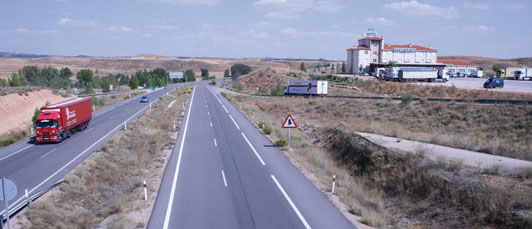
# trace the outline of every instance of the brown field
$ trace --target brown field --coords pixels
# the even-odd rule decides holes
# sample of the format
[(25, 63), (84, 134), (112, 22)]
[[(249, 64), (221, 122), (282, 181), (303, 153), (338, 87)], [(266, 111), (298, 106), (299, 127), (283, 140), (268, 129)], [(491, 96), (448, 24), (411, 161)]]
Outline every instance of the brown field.
[(280, 72), (299, 71), (299, 66), (295, 67), (281, 61), (269, 61), (253, 58), (236, 59), (214, 58), (184, 58), (168, 57), (145, 54), (132, 57), (54, 57), (32, 58), (0, 58), (0, 78), (6, 78), (23, 67), (29, 65), (35, 65), (40, 67), (51, 66), (59, 68), (64, 67), (69, 67), (75, 73), (82, 69), (91, 69), (99, 75), (122, 73), (131, 75), (140, 70), (147, 69), (154, 69), (158, 67), (164, 68), (168, 71), (184, 71), (188, 69), (192, 69), (197, 72), (200, 72), (200, 68), (207, 68), (212, 76), (213, 72), (217, 76), (223, 76), (223, 71), (230, 68), (232, 64), (241, 63), (247, 64), (253, 68), (259, 69), (264, 68), (271, 68)]

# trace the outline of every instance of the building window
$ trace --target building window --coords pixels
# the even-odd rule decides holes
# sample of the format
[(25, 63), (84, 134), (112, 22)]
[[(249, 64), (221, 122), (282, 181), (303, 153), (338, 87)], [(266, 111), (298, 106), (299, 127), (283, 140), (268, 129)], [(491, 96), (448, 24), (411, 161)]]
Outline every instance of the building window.
[(373, 51), (373, 55), (374, 53), (376, 56), (377, 52), (378, 51)]
[(373, 63), (376, 63), (378, 61), (375, 59), (373, 59)]
[(365, 53), (366, 54), (370, 53), (366, 50)]

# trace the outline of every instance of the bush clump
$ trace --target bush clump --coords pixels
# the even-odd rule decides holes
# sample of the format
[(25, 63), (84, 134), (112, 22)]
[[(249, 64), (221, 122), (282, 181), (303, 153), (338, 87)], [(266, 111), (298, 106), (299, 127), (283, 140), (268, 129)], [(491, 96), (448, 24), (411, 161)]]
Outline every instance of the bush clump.
[(275, 144), (276, 147), (283, 147), (288, 145), (288, 144), (287, 140), (283, 139), (280, 139), (276, 141)]
[(269, 125), (265, 124), (263, 124), (263, 128), (262, 129), (263, 133), (267, 134), (268, 135), (272, 133), (272, 129)]
[(401, 102), (403, 105), (407, 105), (415, 99), (415, 96), (411, 94), (408, 94), (401, 96)]

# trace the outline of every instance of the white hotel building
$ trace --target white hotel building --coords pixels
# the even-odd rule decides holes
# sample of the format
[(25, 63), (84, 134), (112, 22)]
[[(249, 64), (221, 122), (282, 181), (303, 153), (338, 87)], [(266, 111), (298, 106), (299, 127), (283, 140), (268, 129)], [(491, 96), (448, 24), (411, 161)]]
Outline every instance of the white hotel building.
[(407, 45), (399, 45), (383, 44), (383, 37), (378, 37), (377, 34), (370, 29), (365, 35), (367, 36), (358, 40), (358, 46), (347, 49), (347, 69), (348, 73), (355, 73), (359, 74), (361, 70), (364, 72), (373, 72), (376, 67), (385, 66), (391, 61), (395, 62), (398, 66), (411, 67), (442, 67), (442, 64), (437, 64), (437, 50), (427, 47), (409, 44)]

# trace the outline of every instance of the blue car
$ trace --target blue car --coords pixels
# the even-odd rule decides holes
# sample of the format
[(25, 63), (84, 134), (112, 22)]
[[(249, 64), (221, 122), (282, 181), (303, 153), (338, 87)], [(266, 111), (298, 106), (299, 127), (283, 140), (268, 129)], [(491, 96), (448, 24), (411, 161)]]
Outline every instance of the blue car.
[(484, 88), (503, 88), (504, 86), (504, 79), (502, 78), (496, 78), (495, 76), (491, 76), (484, 84)]
[(146, 96), (142, 96), (140, 102), (143, 103), (147, 103), (148, 101), (148, 97)]

